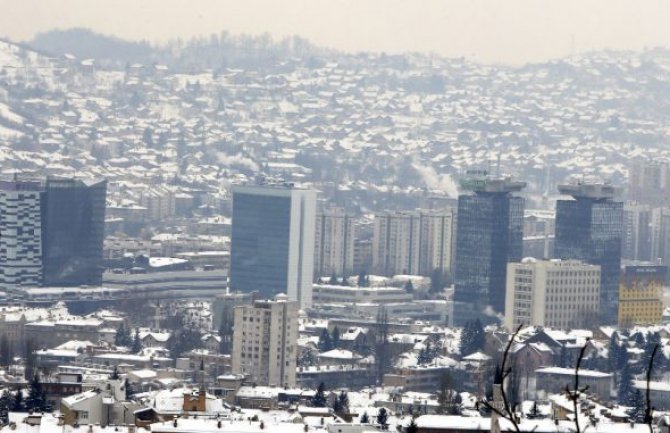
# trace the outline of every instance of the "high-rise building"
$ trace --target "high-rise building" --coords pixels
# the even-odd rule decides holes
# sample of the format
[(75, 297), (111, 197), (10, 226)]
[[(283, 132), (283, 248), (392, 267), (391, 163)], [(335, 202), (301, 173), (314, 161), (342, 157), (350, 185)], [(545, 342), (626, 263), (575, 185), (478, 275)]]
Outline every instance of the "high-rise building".
[(65, 179), (48, 177), (43, 185), (44, 193), (42, 203), (42, 244), (43, 286), (66, 286), (101, 285), (103, 269), (103, 245), (107, 181), (103, 180), (88, 182), (77, 179)]
[(618, 306), (623, 222), (623, 203), (613, 200), (616, 190), (609, 184), (581, 184), (559, 185), (559, 190), (562, 194), (573, 196), (572, 200), (558, 200), (556, 206), (556, 229), (554, 253), (556, 258), (581, 260), (601, 267), (600, 320), (604, 323), (616, 323)]
[(6, 287), (30, 286), (68, 286), (101, 285), (103, 269), (102, 264), (106, 190), (106, 180), (89, 183), (74, 179), (61, 179), (48, 177), (45, 181), (23, 180), (4, 181), (0, 185), (0, 278)]
[(454, 320), (457, 325), (474, 318), (481, 318), (504, 312), (507, 262), (519, 262), (522, 258), (524, 199), (513, 194), (525, 188), (525, 183), (504, 179), (495, 179), (484, 176), (469, 178), (461, 183), (461, 188), (471, 193), (459, 195), (458, 204), (458, 222), (456, 236), (455, 280), (454, 303)]
[(652, 211), (650, 205), (644, 205), (633, 202), (628, 202), (624, 203), (623, 218), (622, 245), (622, 258), (626, 260), (635, 261), (650, 261), (652, 258)]
[(624, 271), (620, 287), (618, 318), (619, 326), (628, 327), (639, 325), (654, 325), (661, 324), (664, 305), (663, 298), (664, 294), (663, 290), (667, 271), (667, 266), (627, 266)]
[(591, 326), (597, 321), (600, 304), (599, 298), (600, 290), (600, 267), (575, 260), (541, 260), (527, 258), (519, 263), (509, 263), (507, 267), (505, 325), (510, 330), (514, 330), (519, 326), (539, 326), (563, 329)]
[(318, 277), (335, 275), (340, 276), (348, 276), (353, 273), (354, 259), (355, 220), (353, 216), (345, 212), (342, 208), (333, 207), (317, 212), (315, 230), (314, 276)]
[(373, 271), (383, 275), (408, 274), (419, 274), (419, 266), (420, 224), (419, 214), (407, 212), (389, 212), (375, 215), (374, 224), (373, 247)]
[(23, 286), (37, 286), (41, 284), (42, 278), (42, 245), (41, 222), (41, 206), (42, 194), (39, 182), (29, 181), (0, 181), (0, 289), (10, 290)]
[(444, 273), (451, 273), (453, 253), (453, 240), (455, 221), (454, 209), (448, 208), (443, 210), (421, 210), (414, 212), (388, 212), (375, 215), (373, 242), (373, 270), (384, 275), (411, 274), (428, 276), (436, 269)]
[(665, 265), (670, 265), (670, 207), (660, 207), (652, 210), (651, 215), (651, 261), (657, 261)]
[(644, 161), (638, 160), (631, 164), (630, 171), (628, 193), (628, 199), (643, 204), (649, 204), (655, 206), (663, 206), (669, 204), (670, 194), (670, 167), (666, 162), (650, 161)]
[(234, 324), (232, 362), (233, 373), (247, 375), (259, 385), (269, 385), (295, 387), (296, 383), (297, 345), (298, 333), (298, 316), (299, 306), (297, 302), (288, 300), (287, 296), (283, 294), (277, 294), (274, 300), (255, 301), (253, 305), (237, 306), (234, 311)]
[(313, 276), (314, 242), (314, 231), (316, 204), (316, 191), (295, 188), (292, 184), (280, 183), (239, 186), (233, 187), (233, 216), (232, 225), (230, 286), (233, 290), (245, 292), (259, 291), (261, 296), (267, 298), (279, 293), (287, 293), (290, 300), (299, 301), (302, 308), (310, 307)]

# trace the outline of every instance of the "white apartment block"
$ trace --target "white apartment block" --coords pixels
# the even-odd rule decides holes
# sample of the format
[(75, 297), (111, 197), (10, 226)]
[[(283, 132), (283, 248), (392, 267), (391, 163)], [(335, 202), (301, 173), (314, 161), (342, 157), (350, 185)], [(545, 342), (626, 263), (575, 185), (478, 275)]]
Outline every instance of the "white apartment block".
[(383, 213), (375, 215), (373, 242), (373, 268), (376, 272), (386, 275), (405, 274), (430, 275), (435, 268), (445, 272), (451, 272), (453, 257), (453, 244), (455, 224), (455, 211), (451, 209), (432, 211), (423, 210), (415, 212), (389, 213)]
[(253, 305), (247, 305), (235, 307), (234, 312), (234, 324), (232, 362), (233, 373), (247, 375), (259, 385), (266, 386), (283, 386), (294, 387), (296, 383), (298, 320), (299, 303), (295, 301), (289, 301), (285, 294), (277, 294), (274, 300), (255, 301)]
[(39, 184), (32, 182), (15, 182), (0, 182), (0, 288), (9, 290), (24, 286), (40, 286), (42, 278), (41, 206), (41, 193), (39, 189)]
[(341, 208), (335, 207), (317, 212), (315, 229), (314, 272), (315, 277), (330, 276), (334, 274), (338, 276), (347, 276), (353, 274), (354, 260), (354, 249), (355, 229), (354, 218)]
[(600, 276), (600, 266), (587, 264), (576, 260), (539, 260), (527, 258), (520, 263), (508, 263), (507, 271), (506, 292), (505, 325), (510, 331), (521, 325), (540, 326), (563, 329), (585, 326), (586, 322), (597, 316), (599, 310)]

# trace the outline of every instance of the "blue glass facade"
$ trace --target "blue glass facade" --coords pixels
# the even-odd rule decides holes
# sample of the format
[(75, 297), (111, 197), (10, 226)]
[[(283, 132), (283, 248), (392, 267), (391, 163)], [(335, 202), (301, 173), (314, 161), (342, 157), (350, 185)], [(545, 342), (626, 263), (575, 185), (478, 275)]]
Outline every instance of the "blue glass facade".
[(48, 178), (45, 183), (41, 209), (42, 217), (42, 246), (43, 286), (65, 286), (102, 285), (103, 264), (102, 260), (106, 198), (106, 180), (89, 185), (80, 180)]
[(233, 200), (233, 217), (231, 247), (231, 265), (230, 288), (244, 292), (259, 291), (264, 298), (271, 298), (278, 293), (288, 293), (289, 243), (291, 216), (291, 196), (267, 196), (235, 192)]
[(522, 252), (524, 198), (516, 197), (507, 192), (478, 192), (472, 195), (460, 195), (458, 203), (458, 217), (456, 239), (454, 318), (456, 324), (462, 324), (467, 320), (483, 317), (485, 309), (490, 305), (497, 314), (505, 311), (505, 292), (507, 263), (522, 260)]
[(623, 221), (623, 203), (607, 199), (596, 199), (585, 197), (579, 197), (573, 200), (558, 200), (556, 207), (555, 248), (554, 253), (556, 258), (581, 260), (588, 263), (601, 266), (600, 315), (602, 323), (616, 323), (617, 319), (621, 257)]

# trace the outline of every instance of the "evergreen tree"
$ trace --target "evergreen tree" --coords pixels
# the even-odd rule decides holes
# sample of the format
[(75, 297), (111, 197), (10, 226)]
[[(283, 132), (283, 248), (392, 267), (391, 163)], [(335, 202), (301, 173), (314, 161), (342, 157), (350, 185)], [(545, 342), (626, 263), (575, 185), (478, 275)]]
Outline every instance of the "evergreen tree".
[(312, 351), (312, 350), (307, 349), (309, 350), (303, 350), (297, 360), (297, 365), (301, 367), (307, 367), (315, 365), (317, 360), (316, 359)]
[(484, 349), (486, 342), (486, 335), (481, 323), (478, 319), (474, 321), (467, 321), (461, 333), (460, 343), (461, 353), (462, 356), (466, 356)]
[(644, 347), (644, 352), (642, 357), (640, 361), (644, 370), (648, 368), (654, 348), (657, 346), (661, 347), (661, 339), (660, 335), (657, 331), (656, 333), (649, 333), (646, 340)]
[(113, 370), (109, 377), (112, 380), (118, 380), (120, 377), (117, 366), (114, 366)]
[(39, 380), (39, 376), (35, 375), (31, 381), (29, 385), (29, 391), (28, 396), (25, 403), (26, 408), (30, 411), (46, 411), (46, 398), (45, 393)]
[(404, 286), (404, 290), (408, 293), (414, 293), (414, 287), (411, 280), (408, 280)]
[(363, 424), (368, 424), (370, 423), (369, 416), (366, 411), (365, 411), (360, 418), (360, 423)]
[(328, 351), (332, 349), (332, 342), (331, 337), (326, 328), (324, 328), (321, 333), (318, 346), (319, 350), (323, 352)]
[(322, 381), (318, 386), (317, 390), (314, 396), (311, 401), (313, 407), (326, 407), (327, 405), (327, 400), (325, 394), (325, 385)]
[(121, 324), (117, 330), (115, 337), (115, 345), (118, 346), (130, 346), (132, 343), (132, 341), (129, 334), (127, 330), (123, 324)]
[(639, 389), (635, 389), (631, 394), (631, 399), (627, 404), (630, 408), (628, 412), (631, 421), (638, 423), (644, 423), (646, 414), (645, 412), (646, 404), (641, 392)]
[(339, 406), (339, 412), (337, 410), (336, 413), (338, 413), (344, 414), (349, 412), (349, 402), (348, 395), (346, 391), (341, 391), (340, 393), (335, 400), (337, 403), (338, 408)]
[(8, 424), (9, 420), (8, 415), (9, 410), (12, 403), (12, 399), (9, 391), (5, 389), (0, 397), (0, 425), (4, 425)]
[(142, 342), (139, 335), (139, 330), (136, 330), (133, 340), (131, 350), (132, 353), (139, 353), (142, 349)]
[(17, 389), (11, 405), (11, 411), (16, 412), (21, 412), (25, 410), (25, 406), (23, 401), (23, 397), (22, 390), (20, 387), (19, 389)]
[(336, 325), (333, 329), (331, 336), (331, 346), (333, 349), (337, 349), (339, 347), (340, 343), (340, 333), (339, 329)]
[(410, 422), (405, 429), (405, 433), (418, 433), (418, 426), (415, 421), (414, 417), (412, 417), (410, 421)]
[(630, 369), (630, 367), (627, 363), (623, 368), (620, 373), (617, 395), (619, 404), (625, 405), (629, 404), (634, 398), (634, 388), (632, 385), (632, 375)]
[(378, 411), (376, 419), (377, 423), (378, 424), (379, 424), (382, 430), (387, 430), (388, 426), (388, 414), (387, 410), (383, 407), (380, 407)]
[(616, 371), (619, 365), (619, 359), (621, 352), (621, 348), (619, 344), (618, 334), (615, 330), (611, 336), (609, 340), (608, 351), (608, 367), (610, 372)]
[(333, 285), (338, 285), (339, 283), (337, 277), (335, 273), (333, 273), (330, 278), (328, 284)]
[(444, 283), (444, 274), (437, 268), (432, 271), (430, 278), (430, 293), (437, 293), (441, 292), (444, 288), (445, 284)]
[(133, 399), (134, 393), (132, 386), (129, 382), (127, 378), (126, 378), (124, 382), (125, 398), (126, 401), (130, 401)]

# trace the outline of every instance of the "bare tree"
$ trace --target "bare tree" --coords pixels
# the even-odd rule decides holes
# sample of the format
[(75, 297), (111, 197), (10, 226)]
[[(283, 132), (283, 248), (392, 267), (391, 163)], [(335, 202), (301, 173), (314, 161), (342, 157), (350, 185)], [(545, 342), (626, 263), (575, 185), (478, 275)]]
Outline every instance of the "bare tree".
[(520, 325), (510, 337), (503, 354), (499, 384), (493, 384), (500, 386), (501, 397), (503, 402), (503, 407), (500, 409), (490, 402), (484, 399), (480, 402), (484, 407), (493, 412), (500, 417), (509, 421), (517, 433), (521, 433), (518, 421), (515, 415), (513, 406), (509, 401), (505, 388), (505, 382), (512, 372), (512, 368), (510, 365), (510, 351), (522, 326)]
[(650, 391), (650, 384), (652, 375), (652, 371), (654, 366), (654, 359), (657, 353), (659, 346), (657, 343), (654, 347), (650, 357), (646, 375), (646, 398), (645, 419), (645, 423), (648, 425), (650, 433), (654, 433), (653, 424), (653, 408), (651, 404)]

